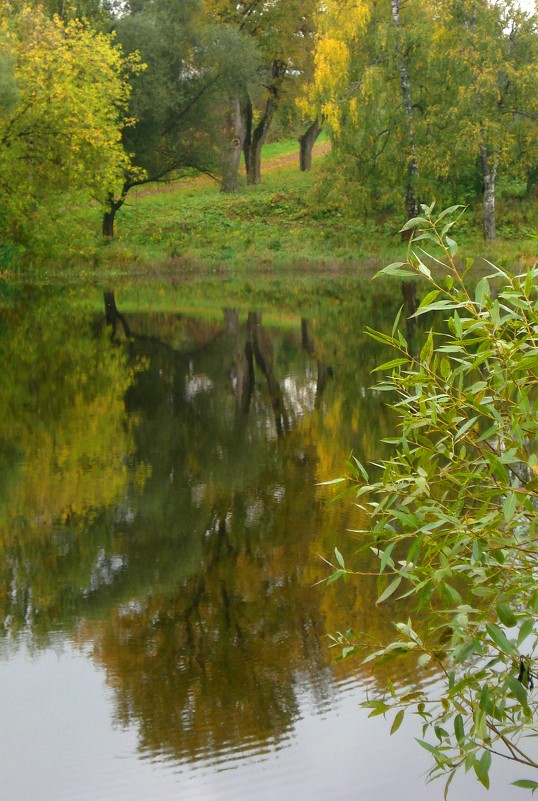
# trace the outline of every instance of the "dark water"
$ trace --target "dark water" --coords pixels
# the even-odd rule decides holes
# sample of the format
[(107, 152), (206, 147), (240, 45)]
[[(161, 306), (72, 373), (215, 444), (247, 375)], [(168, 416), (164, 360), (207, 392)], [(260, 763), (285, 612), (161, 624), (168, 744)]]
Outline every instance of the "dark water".
[[(186, 799), (191, 800), (294, 799), (304, 793), (310, 801), (441, 799), (442, 784), (424, 785), (428, 758), (414, 743), (412, 724), (390, 739), (386, 720), (368, 720), (357, 704), (383, 687), (389, 673), (373, 675), (356, 660), (335, 664), (326, 634), (351, 626), (384, 638), (394, 619), (390, 604), (376, 609), (374, 583), (319, 585), (336, 544), (347, 555), (355, 549), (352, 530), (363, 523), (350, 500), (334, 500), (331, 490), (318, 484), (341, 474), (352, 449), (361, 459), (375, 459), (394, 421), (371, 386), (370, 372), (382, 357), (374, 342), (363, 337), (365, 304), (330, 304), (311, 317), (226, 307), (203, 316), (173, 312), (122, 311), (121, 299), (95, 291), (83, 301), (64, 290), (19, 288), (6, 293), (0, 321), (0, 710), (0, 798), (9, 801)], [(434, 683), (436, 677), (408, 666), (392, 682)], [(470, 801), (486, 795), (470, 776), (455, 786)], [(392, 315), (392, 305), (381, 300), (367, 306), (381, 318)], [(505, 776), (488, 798), (507, 798)]]

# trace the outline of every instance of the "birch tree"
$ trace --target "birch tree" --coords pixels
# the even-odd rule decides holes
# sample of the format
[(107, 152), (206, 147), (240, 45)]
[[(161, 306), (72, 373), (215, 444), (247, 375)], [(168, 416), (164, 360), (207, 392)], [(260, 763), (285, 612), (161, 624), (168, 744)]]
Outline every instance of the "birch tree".
[(327, 120), (332, 131), (337, 157), (341, 159), (345, 174), (351, 174), (363, 187), (368, 198), (364, 205), (373, 205), (389, 192), (401, 199), (407, 219), (416, 216), (418, 205), (419, 155), (417, 141), (424, 86), (416, 79), (421, 70), (423, 30), (429, 21), (422, 1), (404, 5), (400, 0), (383, 0), (377, 4), (369, 0), (348, 0), (343, 4), (329, 0), (319, 18), (319, 30), (315, 55), (315, 72), (310, 94)]
[(538, 30), (536, 17), (526, 13), (512, 0), (491, 3), (486, 0), (445, 0), (432, 6), (435, 23), (431, 48), (428, 53), (428, 73), (431, 90), (428, 109), (430, 140), (424, 144), (428, 151), (429, 168), (441, 178), (451, 172), (457, 173), (471, 163), (479, 164), (483, 185), (483, 231), (485, 240), (494, 240), (496, 236), (496, 202), (497, 179), (503, 172), (523, 178), (536, 161), (535, 141), (538, 134)]

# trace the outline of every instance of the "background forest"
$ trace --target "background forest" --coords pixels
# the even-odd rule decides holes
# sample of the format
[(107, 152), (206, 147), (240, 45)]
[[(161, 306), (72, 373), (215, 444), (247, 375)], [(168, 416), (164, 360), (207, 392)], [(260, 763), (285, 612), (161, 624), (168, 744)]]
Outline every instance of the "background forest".
[[(125, 2), (82, 0), (77, 4), (54, 0), (41, 4), (7, 0), (0, 9), (0, 267), (74, 263), (98, 264), (110, 257), (110, 242), (133, 196), (140, 197), (146, 184), (156, 198), (155, 185), (203, 175), (212, 179), (203, 214), (217, 214), (205, 232), (206, 251), (215, 250), (211, 232), (222, 241), (230, 231), (230, 214), (252, 223), (237, 238), (256, 240), (256, 222), (292, 228), (291, 240), (276, 239), (270, 248), (297, 253), (303, 225), (312, 222), (353, 244), (356, 257), (387, 248), (387, 233), (395, 236), (403, 223), (416, 215), (420, 202), (468, 205), (467, 233), (480, 232), (486, 240), (515, 240), (513, 251), (533, 249), (538, 168), (538, 18), (511, 0), (333, 0), (249, 1), (209, 0), (132, 0)], [(187, 234), (159, 254), (169, 259), (185, 253), (193, 209), (192, 197), (170, 192), (145, 207), (143, 242), (137, 241), (133, 219), (122, 232), (125, 262), (138, 256), (139, 245), (161, 240), (163, 228)], [(260, 184), (264, 179), (264, 144), (294, 140), (297, 155), (266, 204)], [(326, 154), (311, 176), (312, 148), (321, 132)], [(338, 250), (333, 242), (325, 242), (327, 252)]]

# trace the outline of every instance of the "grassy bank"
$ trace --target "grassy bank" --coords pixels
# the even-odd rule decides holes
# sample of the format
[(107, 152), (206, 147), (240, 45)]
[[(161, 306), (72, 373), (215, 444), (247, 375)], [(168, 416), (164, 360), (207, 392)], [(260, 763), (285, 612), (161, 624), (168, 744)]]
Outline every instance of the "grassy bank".
[[(297, 141), (266, 145), (264, 149), (263, 184), (253, 187), (243, 186), (238, 193), (231, 195), (219, 193), (217, 184), (209, 178), (195, 178), (170, 185), (149, 186), (130, 193), (127, 202), (117, 215), (116, 238), (109, 242), (99, 238), (100, 214), (96, 207), (78, 209), (86, 234), (65, 262), (36, 263), (29, 273), (45, 278), (107, 279), (128, 276), (192, 276), (210, 272), (235, 276), (315, 273), (340, 275), (359, 272), (365, 277), (371, 276), (382, 265), (405, 256), (405, 248), (400, 239), (396, 223), (359, 220), (337, 208), (330, 208), (314, 200), (312, 191), (329, 146), (323, 141), (316, 146), (313, 172), (301, 173), (298, 168)], [(455, 234), (467, 257), (483, 257), (499, 263), (534, 262), (538, 256), (538, 239), (530, 225), (499, 226), (504, 233), (494, 245), (485, 246), (478, 231), (473, 228), (477, 212), (469, 211), (462, 232)], [(505, 216), (514, 219), (514, 208), (504, 201)]]

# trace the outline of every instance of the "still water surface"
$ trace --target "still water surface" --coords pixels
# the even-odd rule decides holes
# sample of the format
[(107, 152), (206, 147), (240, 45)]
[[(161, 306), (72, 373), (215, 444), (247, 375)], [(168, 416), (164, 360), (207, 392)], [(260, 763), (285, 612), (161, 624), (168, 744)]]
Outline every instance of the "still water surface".
[[(390, 739), (386, 721), (368, 719), (358, 704), (382, 688), (387, 678), (408, 685), (436, 682), (434, 675), (385, 667), (386, 673), (374, 675), (354, 660), (335, 664), (326, 634), (351, 625), (381, 638), (391, 629), (391, 604), (376, 609), (374, 584), (318, 585), (328, 570), (319, 555), (354, 551), (350, 530), (362, 523), (349, 500), (336, 500), (318, 483), (341, 474), (350, 451), (369, 461), (377, 456), (393, 421), (371, 386), (370, 372), (383, 356), (364, 335), (364, 304), (328, 305), (317, 317), (224, 307), (200, 316), (179, 311), (153, 312), (145, 303), (121, 316), (121, 297), (95, 291), (83, 302), (65, 290), (18, 288), (6, 292), (0, 323), (0, 549), (0, 710), (0, 799), (7, 801), (150, 801), (238, 801), (307, 798), (311, 801), (441, 799), (442, 784), (425, 785), (428, 758), (414, 743), (412, 721)], [(472, 801), (487, 795), (471, 776), (455, 782), (454, 795)], [(519, 794), (502, 774), (486, 797), (493, 801)], [(381, 299), (368, 307), (377, 310), (377, 326), (394, 310)]]

